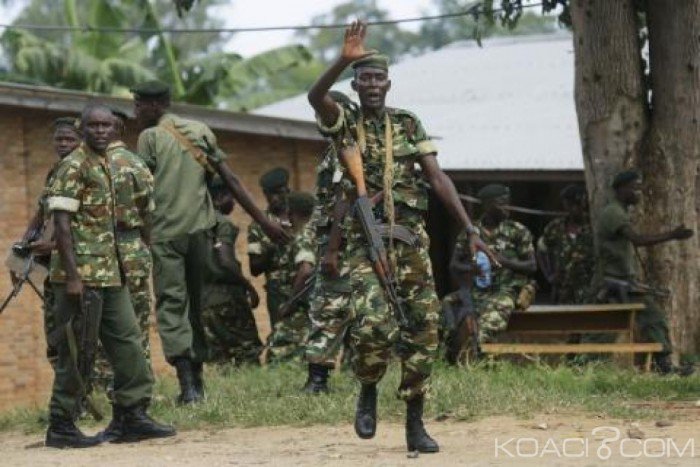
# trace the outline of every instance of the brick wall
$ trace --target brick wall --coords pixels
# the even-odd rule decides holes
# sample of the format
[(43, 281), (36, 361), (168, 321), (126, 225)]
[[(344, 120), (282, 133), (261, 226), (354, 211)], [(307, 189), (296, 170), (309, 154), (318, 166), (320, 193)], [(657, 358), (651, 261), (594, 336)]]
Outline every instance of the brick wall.
[[(37, 198), (43, 186), (46, 174), (55, 161), (50, 142), (52, 120), (63, 115), (50, 111), (36, 111), (13, 107), (0, 106), (0, 181), (0, 255), (3, 259), (11, 244), (20, 238), (34, 212)], [(43, 333), (43, 320), (40, 302), (27, 286), (0, 317), (0, 411), (17, 405), (45, 404), (52, 380), (52, 372), (45, 358), (45, 343)], [(229, 164), (250, 190), (259, 205), (264, 206), (264, 199), (257, 182), (260, 175), (271, 168), (281, 166), (288, 168), (292, 175), (291, 185), (293, 189), (312, 189), (315, 179), (316, 158), (322, 148), (321, 143), (227, 132), (216, 132), (221, 148), (230, 155)], [(232, 218), (242, 231), (236, 246), (238, 255), (244, 264), (244, 271), (248, 271), (245, 241), (245, 234), (250, 218), (237, 206)], [(163, 359), (155, 328), (152, 333), (154, 366), (157, 372), (170, 371)], [(255, 312), (261, 334), (265, 336), (270, 331), (263, 303)], [(5, 298), (11, 287), (9, 276), (3, 272), (0, 276), (0, 297)], [(132, 148), (135, 144), (136, 134), (131, 128), (125, 139)], [(255, 282), (262, 292), (262, 280), (256, 278)]]

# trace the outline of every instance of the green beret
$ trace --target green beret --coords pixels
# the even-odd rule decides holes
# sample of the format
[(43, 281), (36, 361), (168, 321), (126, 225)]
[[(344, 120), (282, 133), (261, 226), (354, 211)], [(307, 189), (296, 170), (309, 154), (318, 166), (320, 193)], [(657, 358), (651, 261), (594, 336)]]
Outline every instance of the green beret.
[(291, 192), (288, 198), (288, 204), (290, 213), (295, 213), (305, 217), (311, 216), (316, 201), (313, 195), (306, 192)]
[(56, 129), (60, 127), (70, 127), (76, 131), (79, 127), (80, 121), (78, 118), (70, 117), (59, 117), (54, 120), (53, 124), (53, 128)]
[(262, 175), (259, 182), (264, 191), (273, 191), (278, 188), (286, 187), (288, 183), (289, 179), (289, 172), (283, 168), (279, 167), (271, 170)]
[(125, 122), (128, 120), (128, 115), (123, 111), (117, 108), (113, 108), (111, 107), (110, 109), (113, 116), (114, 116), (120, 119)]
[(560, 198), (565, 201), (572, 202), (579, 202), (586, 198), (587, 194), (586, 190), (584, 186), (579, 184), (570, 184), (565, 187), (560, 193)]
[(129, 90), (138, 98), (145, 97), (158, 98), (170, 96), (170, 87), (166, 83), (156, 80), (150, 80), (137, 84)]
[(360, 68), (374, 68), (381, 69), (388, 72), (389, 64), (389, 59), (387, 56), (380, 54), (374, 54), (364, 58), (356, 61), (352, 64), (352, 68), (356, 70)]
[(477, 197), (483, 201), (491, 200), (497, 198), (504, 196), (510, 196), (510, 190), (507, 186), (500, 184), (490, 184), (481, 188), (477, 193)]
[(641, 179), (641, 174), (635, 170), (626, 170), (616, 174), (613, 180), (612, 184), (612, 188), (616, 189), (627, 184)]

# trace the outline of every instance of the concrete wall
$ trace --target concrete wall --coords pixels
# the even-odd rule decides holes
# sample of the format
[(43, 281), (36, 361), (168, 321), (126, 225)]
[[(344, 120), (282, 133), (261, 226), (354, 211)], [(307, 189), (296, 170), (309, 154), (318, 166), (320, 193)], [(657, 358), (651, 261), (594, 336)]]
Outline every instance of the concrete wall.
[[(52, 111), (37, 111), (14, 107), (0, 106), (0, 241), (0, 255), (3, 259), (11, 244), (20, 238), (35, 211), (36, 201), (43, 186), (46, 174), (55, 161), (50, 142), (52, 120), (63, 115)], [(0, 411), (20, 405), (45, 404), (53, 377), (46, 360), (41, 302), (27, 286), (0, 317)], [(229, 164), (251, 191), (260, 207), (265, 205), (262, 193), (257, 183), (259, 176), (271, 167), (282, 166), (288, 168), (292, 175), (291, 185), (293, 189), (311, 190), (314, 184), (316, 156), (321, 151), (321, 143), (227, 132), (215, 132), (223, 150), (230, 154)], [(237, 252), (244, 265), (244, 270), (248, 271), (245, 238), (245, 234), (250, 218), (237, 207), (232, 218), (242, 231), (237, 243)], [(170, 371), (163, 359), (155, 327), (152, 333), (154, 366), (157, 372)], [(266, 335), (269, 330), (264, 303), (256, 310), (261, 334)], [(0, 269), (0, 298), (4, 298), (11, 289), (10, 276)], [(130, 128), (126, 140), (131, 147), (135, 147), (136, 133)], [(262, 281), (256, 278), (255, 284), (262, 287)]]

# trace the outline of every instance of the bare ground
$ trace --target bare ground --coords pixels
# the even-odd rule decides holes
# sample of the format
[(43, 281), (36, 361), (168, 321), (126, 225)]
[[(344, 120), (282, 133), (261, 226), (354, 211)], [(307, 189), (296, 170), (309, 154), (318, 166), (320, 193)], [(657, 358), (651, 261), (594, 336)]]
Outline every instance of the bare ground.
[[(126, 445), (105, 445), (85, 450), (57, 450), (43, 447), (40, 435), (0, 434), (1, 465), (104, 466), (140, 465), (144, 466), (227, 465), (389, 466), (510, 465), (697, 465), (700, 457), (700, 411), (693, 408), (680, 420), (660, 422), (670, 426), (657, 426), (657, 421), (635, 422), (578, 415), (551, 415), (536, 417), (531, 420), (519, 420), (508, 417), (492, 417), (473, 422), (431, 421), (427, 424), (430, 432), (441, 444), (441, 453), (410, 458), (405, 450), (403, 427), (398, 424), (379, 423), (377, 438), (367, 441), (357, 439), (351, 426), (274, 427), (222, 429), (183, 432), (174, 438)], [(592, 434), (593, 429), (605, 426), (619, 429), (619, 440), (608, 443), (609, 450), (602, 448), (604, 438), (615, 436), (614, 430)], [(518, 457), (517, 438), (522, 438), (520, 454), (533, 457)], [(502, 447), (496, 456), (496, 438)], [(612, 457), (603, 460), (609, 452)]]

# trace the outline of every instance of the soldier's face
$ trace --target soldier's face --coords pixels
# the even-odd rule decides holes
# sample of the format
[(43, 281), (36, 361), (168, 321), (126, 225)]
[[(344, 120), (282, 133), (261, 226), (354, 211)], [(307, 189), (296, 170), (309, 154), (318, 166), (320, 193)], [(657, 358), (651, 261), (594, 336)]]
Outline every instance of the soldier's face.
[(266, 191), (265, 194), (268, 202), (268, 206), (271, 212), (279, 214), (286, 211), (288, 202), (289, 188), (285, 187), (283, 187), (270, 191)]
[(388, 73), (384, 70), (376, 68), (367, 67), (359, 68), (355, 73), (355, 77), (351, 84), (353, 88), (358, 94), (362, 107), (366, 109), (377, 110), (383, 109), (385, 105), (386, 95), (391, 86), (391, 82), (388, 77)]
[(638, 204), (642, 198), (642, 180), (634, 180), (618, 189), (620, 193), (622, 200), (626, 203), (632, 205)]
[(88, 146), (96, 152), (101, 153), (105, 150), (111, 141), (114, 130), (114, 118), (110, 111), (98, 108), (90, 112), (85, 118), (83, 122), (83, 129), (85, 141)]
[(218, 194), (214, 198), (214, 204), (216, 209), (223, 214), (226, 215), (230, 214), (233, 210), (235, 206), (234, 200), (231, 194), (226, 189), (224, 191)]
[(136, 98), (134, 101), (134, 113), (137, 123), (140, 128), (149, 128), (156, 125), (167, 107), (167, 102), (154, 99), (150, 99)]
[(486, 202), (484, 207), (489, 216), (496, 220), (501, 221), (507, 219), (509, 216), (509, 211), (505, 208), (510, 202), (510, 196), (506, 195), (493, 199)]
[(63, 159), (65, 157), (78, 147), (80, 143), (80, 138), (76, 131), (67, 127), (60, 127), (55, 130), (53, 137), (53, 143), (54, 149), (59, 158)]

